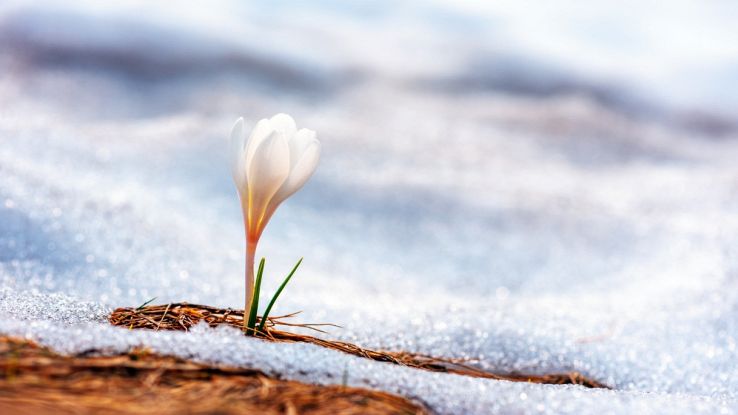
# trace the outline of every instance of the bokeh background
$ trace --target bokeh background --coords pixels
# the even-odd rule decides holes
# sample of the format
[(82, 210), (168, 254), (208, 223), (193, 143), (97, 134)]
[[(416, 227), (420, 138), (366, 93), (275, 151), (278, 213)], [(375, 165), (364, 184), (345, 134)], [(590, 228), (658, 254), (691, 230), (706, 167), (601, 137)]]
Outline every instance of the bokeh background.
[[(323, 145), (322, 161), (309, 184), (280, 208), (265, 232), (258, 255), (267, 257), (266, 291), (270, 293), (300, 256), (306, 260), (278, 304), (278, 312), (302, 310), (305, 321), (330, 321), (345, 328), (330, 334), (370, 346), (473, 358), (483, 367), (523, 371), (579, 370), (624, 390), (695, 395), (723, 408), (735, 408), (738, 319), (737, 261), (738, 232), (738, 3), (732, 1), (598, 2), (551, 1), (534, 5), (519, 2), (395, 1), (350, 2), (324, 1), (39, 2), (5, 0), (0, 6), (0, 304), (7, 321), (64, 319), (69, 325), (82, 321), (79, 304), (109, 307), (137, 305), (149, 299), (243, 307), (243, 241), (241, 216), (227, 161), (229, 131), (236, 118), (243, 115), (248, 125), (282, 111), (293, 115), (299, 126), (316, 130)], [(436, 406), (437, 410), (463, 413), (472, 407)], [(469, 402), (508, 396), (478, 393)], [(27, 298), (40, 298), (45, 307), (29, 304)]]

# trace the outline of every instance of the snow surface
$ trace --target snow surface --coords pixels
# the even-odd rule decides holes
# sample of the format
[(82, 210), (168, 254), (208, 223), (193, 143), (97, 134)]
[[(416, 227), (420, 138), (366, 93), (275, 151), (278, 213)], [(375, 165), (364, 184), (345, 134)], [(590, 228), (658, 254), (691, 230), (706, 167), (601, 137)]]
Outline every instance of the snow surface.
[[(117, 2), (113, 9), (99, 9), (95, 2), (69, 2), (63, 7), (11, 1), (0, 7), (0, 333), (23, 335), (66, 353), (123, 351), (144, 344), (159, 352), (215, 363), (249, 366), (292, 379), (319, 383), (350, 383), (395, 392), (421, 401), (439, 413), (738, 413), (738, 138), (733, 119), (699, 106), (715, 97), (699, 79), (689, 86), (708, 95), (689, 101), (690, 94), (681, 95), (680, 109), (660, 100), (666, 87), (642, 88), (647, 78), (608, 81), (608, 72), (564, 67), (520, 43), (520, 56), (512, 56), (487, 38), (499, 16), (446, 9), (452, 6), (402, 3), (345, 6), (341, 2), (322, 1), (316, 9), (289, 3), (246, 5), (218, 1), (217, 8), (184, 2), (171, 19), (171, 9), (146, 3)], [(269, 294), (297, 259), (306, 259), (274, 312), (303, 311), (301, 322), (332, 322), (344, 326), (329, 335), (366, 346), (472, 359), (478, 366), (496, 371), (559, 372), (577, 370), (614, 388), (611, 392), (570, 386), (538, 386), (438, 374), (371, 362), (308, 345), (277, 345), (239, 336), (234, 330), (198, 328), (191, 333), (141, 333), (109, 327), (104, 319), (112, 307), (133, 306), (157, 296), (156, 302), (186, 301), (238, 308), (243, 300), (242, 220), (227, 164), (227, 133), (237, 115), (251, 122), (277, 112), (290, 112), (299, 124), (317, 130), (324, 149), (321, 166), (306, 187), (282, 206), (265, 232), (258, 254), (268, 257), (266, 291)], [(729, 85), (736, 79), (734, 54), (711, 62)], [(703, 111), (686, 121), (684, 99)], [(689, 76), (674, 69), (673, 85)], [(506, 38), (505, 48), (516, 49), (516, 38)]]

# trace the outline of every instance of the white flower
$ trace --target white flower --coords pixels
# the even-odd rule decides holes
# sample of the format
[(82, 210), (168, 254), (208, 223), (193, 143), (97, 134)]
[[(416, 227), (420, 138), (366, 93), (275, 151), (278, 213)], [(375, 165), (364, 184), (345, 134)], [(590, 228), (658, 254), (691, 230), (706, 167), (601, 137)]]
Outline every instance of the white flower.
[(313, 173), (318, 164), (320, 152), (320, 143), (317, 139), (315, 131), (303, 128), (298, 130), (292, 117), (286, 114), (278, 114), (269, 119), (262, 119), (256, 124), (247, 142), (243, 119), (239, 118), (233, 127), (231, 134), (231, 165), (233, 177), (241, 200), (247, 241), (247, 309), (249, 309), (251, 292), (253, 288), (253, 264), (256, 245), (266, 225), (278, 206), (303, 186)]

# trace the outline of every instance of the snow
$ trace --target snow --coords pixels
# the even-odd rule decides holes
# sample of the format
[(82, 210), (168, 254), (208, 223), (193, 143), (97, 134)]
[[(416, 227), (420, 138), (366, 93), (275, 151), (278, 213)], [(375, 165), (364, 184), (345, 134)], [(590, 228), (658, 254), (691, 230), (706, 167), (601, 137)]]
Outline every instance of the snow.
[[(85, 1), (59, 8), (13, 2), (0, 8), (0, 144), (0, 332), (31, 338), (62, 352), (119, 352), (137, 346), (206, 362), (255, 367), (275, 375), (317, 383), (340, 383), (346, 373), (350, 384), (385, 390), (420, 400), (438, 413), (690, 413), (738, 413), (738, 214), (738, 132), (729, 128), (718, 135), (691, 125), (687, 128), (663, 101), (644, 102), (636, 96), (663, 96), (658, 84), (654, 91), (615, 87), (596, 66), (578, 70), (542, 65), (537, 49), (519, 49), (533, 55), (513, 59), (478, 40), (480, 20), (494, 17), (402, 2), (395, 15), (367, 5), (367, 10), (325, 2), (317, 9), (241, 5), (222, 2), (200, 14), (195, 2), (182, 3), (182, 18), (173, 24), (166, 9), (155, 6), (142, 16), (135, 1), (104, 11)], [(329, 336), (377, 348), (468, 358), (488, 370), (544, 373), (575, 370), (614, 387), (612, 391), (503, 382), (424, 372), (360, 359), (308, 345), (277, 345), (241, 337), (231, 330), (199, 328), (191, 333), (136, 332), (108, 327), (104, 318), (113, 307), (137, 305), (157, 296), (156, 303), (187, 301), (226, 307), (243, 307), (243, 237), (239, 207), (227, 164), (227, 130), (241, 114), (250, 123), (277, 112), (291, 113), (300, 125), (317, 130), (323, 145), (322, 161), (314, 178), (279, 210), (265, 232), (258, 254), (267, 257), (265, 291), (270, 294), (300, 256), (306, 259), (275, 308), (276, 313), (303, 310), (300, 321), (339, 323)], [(466, 64), (476, 50), (494, 65), (480, 67)], [(710, 113), (706, 95), (692, 103)], [(728, 57), (723, 72), (735, 80)]]

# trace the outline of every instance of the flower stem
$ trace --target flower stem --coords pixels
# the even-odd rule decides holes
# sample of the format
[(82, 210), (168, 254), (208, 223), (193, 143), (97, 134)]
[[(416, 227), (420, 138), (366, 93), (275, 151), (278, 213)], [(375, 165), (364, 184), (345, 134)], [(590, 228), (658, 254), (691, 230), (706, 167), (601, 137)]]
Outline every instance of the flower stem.
[(244, 330), (248, 329), (248, 319), (247, 317), (252, 305), (254, 289), (254, 270), (255, 260), (256, 242), (247, 237), (246, 248), (246, 259), (245, 282), (245, 303), (243, 323)]

